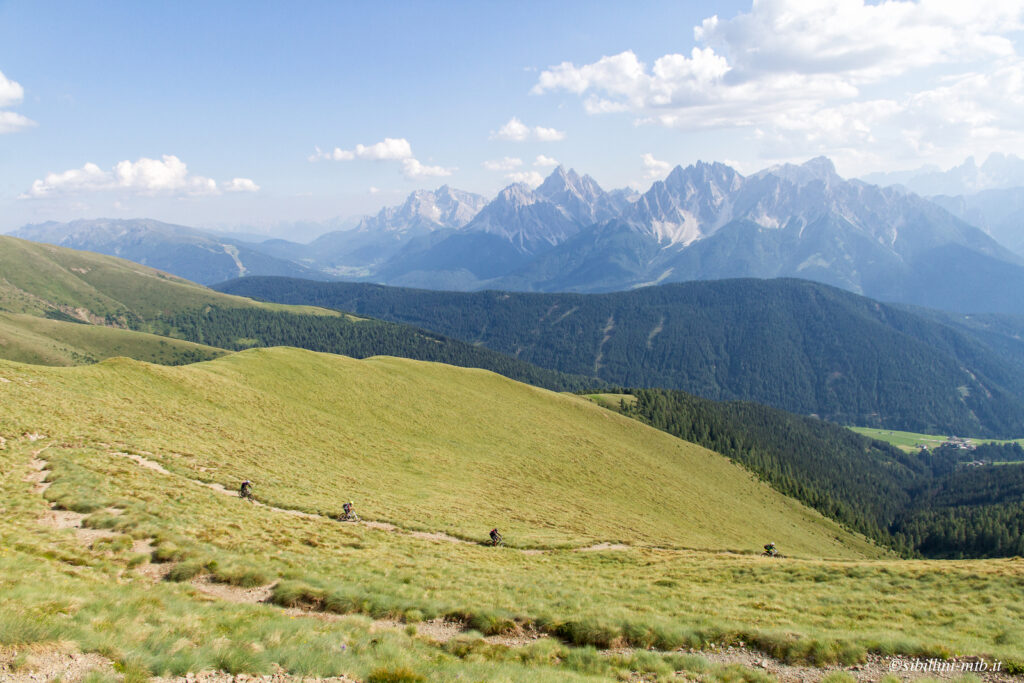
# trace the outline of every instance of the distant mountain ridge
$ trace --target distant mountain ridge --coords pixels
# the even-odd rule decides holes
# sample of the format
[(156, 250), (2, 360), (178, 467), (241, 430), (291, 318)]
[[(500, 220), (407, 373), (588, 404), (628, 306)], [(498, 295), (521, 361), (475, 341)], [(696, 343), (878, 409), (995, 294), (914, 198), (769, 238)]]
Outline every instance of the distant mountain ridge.
[[(244, 273), (371, 281), (397, 286), (466, 291), (485, 289), (555, 292), (611, 292), (660, 283), (746, 277), (795, 277), (822, 282), (881, 300), (970, 312), (1024, 313), (1024, 259), (981, 230), (933, 202), (899, 188), (884, 188), (839, 176), (830, 160), (818, 157), (800, 165), (783, 164), (746, 176), (725, 164), (700, 162), (685, 168), (678, 166), (640, 195), (623, 190), (606, 191), (591, 177), (560, 166), (535, 189), (520, 183), (507, 186), (492, 199), (446, 187), (412, 193), (403, 204), (364, 219), (352, 230), (330, 232), (306, 245), (276, 239), (257, 244), (236, 243), (231, 249), (245, 250)], [(93, 245), (153, 264), (152, 256), (95, 239), (76, 242), (82, 249)], [(164, 268), (179, 275), (195, 265), (167, 263)], [(213, 273), (186, 275), (204, 283), (214, 282)], [(207, 245), (181, 254), (204, 256), (212, 249)], [(262, 252), (273, 260), (257, 265), (251, 253)], [(242, 271), (217, 270), (234, 278)]]
[(900, 185), (922, 196), (945, 195), (966, 195), (988, 190), (1003, 189), (1024, 186), (1024, 160), (1012, 154), (991, 153), (982, 164), (978, 165), (974, 157), (969, 157), (961, 164), (944, 171), (935, 166), (931, 166), (909, 171), (868, 174), (862, 178), (867, 182), (880, 185)]
[(295, 262), (270, 255), (243, 241), (197, 229), (148, 219), (96, 219), (92, 220), (77, 220), (66, 223), (51, 222), (27, 225), (10, 234), (15, 237), (124, 258), (203, 284), (209, 284), (249, 274), (322, 278), (317, 271)]

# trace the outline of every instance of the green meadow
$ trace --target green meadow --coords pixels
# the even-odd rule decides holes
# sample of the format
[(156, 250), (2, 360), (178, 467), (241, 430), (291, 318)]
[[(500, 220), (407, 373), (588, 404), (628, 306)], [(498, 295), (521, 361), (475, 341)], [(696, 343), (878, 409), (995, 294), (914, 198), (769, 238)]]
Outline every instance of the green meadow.
[[(858, 427), (849, 427), (854, 431), (865, 436), (889, 443), (906, 451), (911, 452), (919, 450), (922, 445), (931, 448), (939, 446), (953, 436), (960, 435), (943, 435), (925, 434), (893, 430)], [(1024, 438), (1009, 440), (961, 437), (974, 444), (989, 443), (1001, 444), (1014, 442), (1024, 444)]]
[[(935, 656), (974, 654), (1019, 661), (1024, 653), (1024, 561), (1010, 560), (941, 562), (901, 561), (770, 489), (727, 459), (574, 397), (537, 389), (482, 371), (384, 357), (358, 360), (291, 349), (250, 350), (190, 366), (166, 367), (118, 358), (85, 367), (55, 368), (0, 362), (0, 500), (0, 645), (62, 642), (110, 658), (125, 679), (217, 669), (237, 673), (346, 674), (358, 680), (605, 680), (641, 675), (648, 680), (684, 675), (705, 680), (761, 680), (765, 674), (712, 665), (686, 650), (741, 643), (788, 662), (855, 663), (869, 653)], [(263, 590), (266, 603), (217, 599), (202, 591), (198, 578), (234, 590)], [(50, 506), (83, 514), (86, 531), (54, 528), (44, 522)], [(445, 618), (471, 630), (446, 642), (434, 640), (424, 622)], [(340, 523), (331, 519), (350, 498), (363, 518), (378, 525)], [(252, 479), (260, 506), (212, 488), (235, 489), (242, 478)], [(480, 543), (493, 525), (501, 528), (508, 546), (494, 549)], [(494, 639), (524, 633), (545, 636), (509, 647)], [(757, 550), (774, 540), (787, 557), (763, 558)], [(32, 479), (37, 457), (46, 463), (44, 492)]]

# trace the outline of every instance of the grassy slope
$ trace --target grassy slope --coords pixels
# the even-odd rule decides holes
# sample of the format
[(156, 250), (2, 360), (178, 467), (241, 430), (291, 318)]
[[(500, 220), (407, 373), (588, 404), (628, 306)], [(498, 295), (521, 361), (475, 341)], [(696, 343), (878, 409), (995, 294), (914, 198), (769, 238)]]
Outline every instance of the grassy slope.
[(226, 354), (224, 350), (176, 339), (116, 328), (52, 320), (24, 314), (0, 313), (0, 356), (13, 361), (44, 365), (75, 365), (117, 356), (125, 356), (148, 362), (172, 365), (211, 359)]
[[(120, 355), (150, 362), (177, 364), (213, 358), (223, 354), (220, 349), (142, 332), (138, 330), (158, 331), (152, 324), (156, 316), (213, 305), (228, 307), (254, 307), (338, 315), (321, 309), (269, 305), (218, 293), (165, 273), (117, 258), (0, 236), (0, 357), (15, 361), (52, 365), (80, 364)], [(47, 314), (96, 324), (86, 325), (47, 319)]]
[(286, 507), (337, 512), (343, 499), (354, 498), (365, 516), (482, 540), (493, 525), (501, 527), (511, 542), (524, 545), (580, 544), (595, 541), (622, 541), (652, 545), (753, 550), (774, 539), (791, 554), (839, 557), (878, 553), (872, 547), (841, 531), (836, 525), (768, 488), (722, 457), (596, 407), (584, 399), (551, 393), (486, 372), (392, 358), (354, 359), (287, 349), (251, 350), (187, 368), (166, 368), (120, 359), (70, 371), (11, 367), (37, 379), (32, 400), (14, 398), (21, 430), (75, 435), (91, 441), (125, 442), (147, 451), (183, 454), (169, 466), (212, 469), (216, 480), (232, 488), (243, 478), (253, 479), (266, 500)]
[[(695, 482), (710, 484), (724, 468), (720, 459), (578, 399), (524, 387), (481, 372), (381, 358), (361, 362), (291, 350), (245, 352), (187, 368), (156, 367), (119, 359), (83, 368), (41, 368), (0, 362), (0, 640), (68, 639), (149, 672), (197, 670), (205, 665), (254, 673), (272, 670), (272, 661), (292, 672), (322, 675), (343, 672), (363, 678), (376, 666), (409, 666), (433, 680), (571, 680), (579, 669), (613, 677), (612, 658), (555, 650), (549, 641), (512, 653), (485, 648), (485, 653), (462, 659), (401, 634), (377, 635), (358, 617), (334, 622), (295, 618), (263, 605), (213, 604), (180, 584), (152, 584), (129, 566), (140, 559), (129, 548), (132, 540), (151, 538), (162, 555), (195, 564), (226, 581), (250, 571), (258, 583), (282, 579), (279, 598), (290, 589), (321, 591), (325, 608), (405, 619), (464, 612), (479, 615), (482, 626), (512, 615), (550, 626), (574, 620), (566, 636), (597, 643), (616, 634), (673, 647), (739, 639), (810, 659), (856, 656), (862, 649), (929, 655), (948, 651), (1009, 657), (1024, 654), (1024, 631), (1018, 621), (1024, 607), (1024, 568), (1019, 561), (923, 562), (924, 561), (768, 559), (754, 555), (637, 548), (610, 552), (524, 554), (513, 548), (491, 549), (285, 514), (219, 494), (189, 480), (205, 478), (233, 485), (240, 474), (255, 476), (258, 497), (307, 509), (326, 493), (332, 507), (347, 491), (363, 487), (372, 499), (356, 496), (364, 516), (382, 514), (424, 527), (459, 530), (471, 515), (472, 532), (485, 531), (497, 508), (520, 525), (508, 535), (514, 543), (553, 542), (578, 537), (576, 496), (583, 509), (601, 508), (589, 526), (593, 538), (615, 538), (625, 531), (638, 543), (674, 524), (674, 541), (692, 539), (692, 518), (672, 519), (643, 494), (648, 486), (671, 487), (677, 483), (658, 480), (630, 492), (638, 500), (620, 504), (598, 481), (634, 476), (632, 460), (696, 463), (680, 473)], [(560, 441), (565, 458), (605, 468), (591, 472), (545, 457), (529, 474), (554, 500), (545, 500), (546, 530), (523, 524), (516, 488), (485, 483), (515, 473), (539, 436)], [(111, 529), (114, 538), (81, 547), (70, 532), (47, 529), (36, 521), (46, 508), (25, 478), (33, 451), (47, 460), (52, 487), (44, 495), (61, 506), (93, 513), (86, 524)], [(679, 504), (723, 520), (763, 504), (769, 517), (782, 510), (764, 488), (733, 476), (725, 484), (754, 501), (729, 496), (729, 505), (711, 509), (716, 493), (706, 488), (700, 498), (657, 499), (677, 513)], [(439, 492), (426, 453), (460, 466), (444, 476), (477, 484)], [(805, 513), (787, 515), (806, 542), (833, 548), (819, 533), (822, 528)], [(113, 451), (124, 449), (163, 463), (170, 475), (140, 467)], [(491, 457), (475, 465), (464, 453), (506, 455), (508, 433), (521, 432), (516, 457)], [(439, 430), (451, 428), (443, 412), (463, 418), (461, 426), (439, 441)], [(541, 407), (552, 419), (522, 423)], [(606, 459), (595, 446), (610, 443), (616, 458)], [(616, 504), (628, 506), (622, 515), (605, 515)], [(113, 518), (102, 510), (112, 505), (123, 512)], [(501, 428), (491, 437), (481, 425)]]
[(110, 316), (117, 317), (132, 314), (144, 323), (159, 315), (214, 305), (225, 307), (252, 307), (336, 315), (323, 309), (261, 304), (246, 298), (222, 294), (160, 271), (114, 257), (37, 243), (0, 235), (0, 310), (38, 315), (54, 310), (60, 310), (83, 319)]
[[(51, 246), (0, 236), (0, 311), (126, 328), (233, 350), (250, 346), (294, 346), (360, 357), (385, 354), (444, 362), (462, 366), (487, 368), (517, 379), (552, 388), (581, 388), (595, 385), (585, 377), (568, 377), (483, 348), (444, 338), (405, 325), (369, 320), (313, 307), (269, 304), (219, 293), (150, 268), (112, 257)], [(89, 333), (75, 326), (43, 325), (24, 317), (6, 319), (5, 336), (17, 343), (0, 344), (0, 358), (61, 365), (87, 362), (114, 355), (125, 355), (142, 360), (179, 364), (210, 357), (212, 353), (193, 346), (164, 342), (155, 337), (95, 332)]]

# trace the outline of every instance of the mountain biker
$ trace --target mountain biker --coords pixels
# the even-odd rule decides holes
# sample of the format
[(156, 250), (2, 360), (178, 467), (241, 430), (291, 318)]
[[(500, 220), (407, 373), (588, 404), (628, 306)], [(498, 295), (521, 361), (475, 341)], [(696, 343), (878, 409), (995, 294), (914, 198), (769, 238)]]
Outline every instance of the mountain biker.
[(777, 553), (776, 547), (774, 542), (770, 542), (769, 544), (764, 545), (765, 555), (775, 556)]
[(353, 502), (349, 501), (343, 505), (343, 519), (349, 519), (353, 517)]
[(489, 533), (492, 545), (498, 545), (502, 542), (502, 538), (500, 534), (496, 528), (493, 528)]
[(252, 485), (249, 480), (244, 480), (241, 484), (239, 493), (241, 497), (246, 498), (252, 498), (252, 491), (251, 493)]

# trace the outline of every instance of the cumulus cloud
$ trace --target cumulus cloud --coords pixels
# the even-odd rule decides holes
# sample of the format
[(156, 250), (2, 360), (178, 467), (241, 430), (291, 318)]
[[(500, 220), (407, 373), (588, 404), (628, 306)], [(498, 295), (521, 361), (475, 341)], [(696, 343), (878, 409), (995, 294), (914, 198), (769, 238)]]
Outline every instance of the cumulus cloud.
[(513, 183), (524, 183), (532, 187), (537, 187), (544, 181), (544, 177), (539, 172), (530, 170), (532, 171), (522, 171), (506, 174), (506, 179)]
[(510, 171), (523, 165), (523, 162), (520, 158), (506, 157), (501, 159), (484, 161), (482, 165), (486, 169), (492, 171)]
[(532, 140), (549, 142), (562, 140), (566, 137), (564, 132), (551, 128), (539, 126), (531, 127), (526, 125), (516, 117), (512, 117), (509, 121), (496, 131), (491, 132), (490, 139), (499, 140), (521, 142)]
[(440, 166), (431, 166), (425, 165), (414, 158), (407, 158), (402, 161), (402, 172), (405, 177), (412, 180), (430, 177), (441, 177), (450, 176), (454, 169), (445, 168)]
[(24, 94), (23, 87), (18, 83), (7, 78), (4, 74), (0, 71), (0, 134), (16, 132), (36, 125), (34, 121), (19, 113), (3, 110), (9, 107), (18, 105), (22, 102)]
[(315, 153), (309, 157), (309, 161), (327, 160), (344, 161), (357, 159), (372, 160), (400, 160), (412, 157), (411, 145), (405, 138), (386, 138), (382, 141), (369, 145), (357, 144), (353, 149), (348, 150), (337, 147), (329, 151), (322, 151), (319, 147), (315, 147)]
[(252, 179), (246, 178), (235, 178), (223, 185), (223, 190), (226, 192), (258, 192), (260, 188)]
[(644, 173), (644, 179), (651, 180), (659, 179), (666, 175), (671, 169), (671, 165), (669, 162), (658, 160), (650, 153), (644, 153), (641, 157)]
[(110, 170), (105, 170), (93, 163), (86, 163), (80, 168), (49, 174), (33, 182), (31, 188), (19, 197), (37, 199), (77, 193), (108, 191), (122, 191), (145, 196), (166, 195), (189, 196), (216, 195), (223, 191), (234, 192), (255, 192), (260, 188), (249, 178), (235, 178), (220, 185), (213, 179), (189, 173), (185, 163), (174, 155), (165, 155), (160, 159), (141, 158), (134, 162), (127, 160), (119, 162)]
[(559, 166), (559, 162), (553, 158), (542, 154), (537, 156), (533, 164), (535, 167), (542, 168), (547, 168)]
[(1024, 79), (1017, 78), (1024, 64), (1011, 37), (1024, 28), (1024, 3), (993, 0), (959, 3), (936, 0), (869, 3), (864, 0), (837, 0), (827, 3), (804, 0), (759, 0), (733, 18), (709, 17), (693, 29), (696, 45), (687, 53), (664, 54), (647, 65), (630, 50), (580, 65), (565, 61), (540, 72), (532, 93), (566, 92), (578, 96), (585, 111), (592, 114), (631, 112), (637, 122), (688, 130), (745, 128), (766, 144), (789, 150), (789, 155), (835, 151), (853, 153), (905, 144), (903, 140), (921, 140), (937, 146), (952, 144), (950, 138), (1005, 135), (1014, 138), (1024, 135)]
[(381, 161), (401, 161), (401, 173), (408, 179), (415, 179), (431, 177), (442, 177), (451, 175), (454, 169), (423, 164), (413, 156), (411, 145), (406, 138), (385, 138), (381, 141), (370, 145), (357, 144), (351, 149), (336, 147), (328, 152), (316, 147), (314, 153), (307, 158), (311, 162), (323, 160), (344, 161), (360, 160)]

